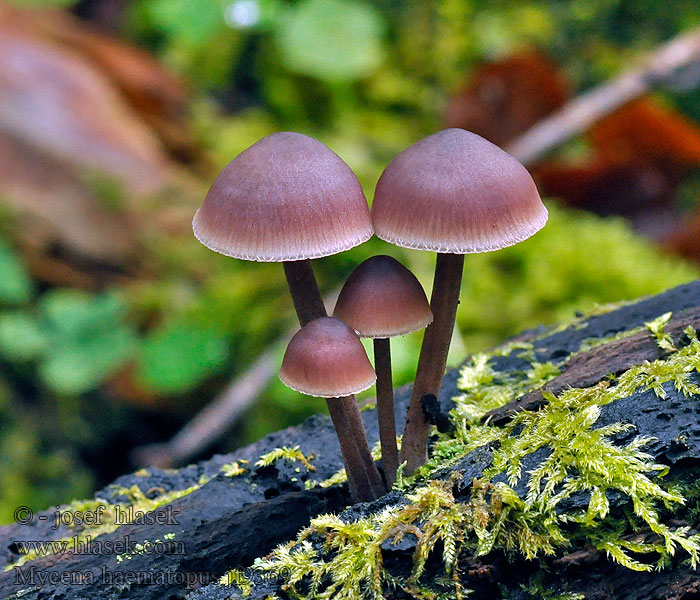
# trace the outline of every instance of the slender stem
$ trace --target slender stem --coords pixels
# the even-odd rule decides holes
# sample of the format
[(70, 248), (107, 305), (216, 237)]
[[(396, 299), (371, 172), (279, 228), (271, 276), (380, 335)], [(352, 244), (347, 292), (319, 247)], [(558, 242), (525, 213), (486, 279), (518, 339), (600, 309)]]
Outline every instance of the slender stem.
[(313, 271), (310, 260), (306, 259), (298, 261), (288, 261), (283, 263), (288, 285), (299, 321), (302, 327), (314, 319), (326, 316), (327, 314)]
[(377, 412), (382, 453), (382, 461), (386, 483), (389, 488), (393, 485), (399, 463), (398, 450), (396, 440), (396, 430), (390, 344), (389, 338), (373, 339), (375, 362), (375, 369), (377, 377), (376, 387), (377, 399)]
[(430, 425), (423, 410), (423, 397), (427, 395), (438, 397), (446, 365), (447, 356), (454, 327), (463, 270), (464, 256), (453, 254), (438, 254), (431, 301), (431, 307), (434, 319), (425, 332), (402, 440), (401, 460), (407, 462), (406, 473), (410, 474), (427, 460), (427, 448)]
[(347, 419), (343, 398), (328, 398), (326, 400), (331, 418), (338, 438), (352, 496), (358, 501), (368, 501), (375, 498), (370, 486), (369, 480), (365, 472), (364, 466), (356, 449), (354, 438)]
[[(383, 482), (375, 464), (372, 459), (367, 439), (354, 396), (342, 398), (340, 403), (327, 399), (327, 404), (338, 435), (352, 493), (354, 498), (360, 500), (374, 499), (386, 492)], [(327, 315), (313, 271), (310, 260), (306, 259), (298, 261), (288, 261), (283, 263), (290, 292), (299, 321), (302, 327), (310, 321)]]
[(376, 498), (385, 494), (387, 490), (383, 480), (372, 458), (360, 413), (354, 395), (343, 397), (346, 415), (353, 433), (354, 439), (365, 470), (366, 475), (369, 480), (370, 486)]

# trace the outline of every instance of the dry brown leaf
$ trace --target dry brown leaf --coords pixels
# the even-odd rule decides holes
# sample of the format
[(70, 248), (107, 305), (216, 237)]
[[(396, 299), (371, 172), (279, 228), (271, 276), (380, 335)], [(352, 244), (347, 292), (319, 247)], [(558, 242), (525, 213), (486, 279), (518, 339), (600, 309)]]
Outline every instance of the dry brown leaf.
[(498, 145), (504, 145), (564, 104), (570, 95), (569, 88), (559, 68), (546, 56), (533, 50), (512, 55), (502, 60), (482, 65), (449, 103), (445, 118), (447, 126), (470, 130)]

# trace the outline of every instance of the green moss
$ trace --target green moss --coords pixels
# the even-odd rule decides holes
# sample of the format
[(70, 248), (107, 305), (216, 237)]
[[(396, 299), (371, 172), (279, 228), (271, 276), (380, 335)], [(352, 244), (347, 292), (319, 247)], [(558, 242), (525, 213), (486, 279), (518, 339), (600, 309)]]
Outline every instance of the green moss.
[(226, 464), (221, 467), (221, 471), (225, 476), (230, 477), (234, 477), (239, 476), (247, 472), (247, 468), (243, 466), (249, 462), (245, 460), (239, 460)]
[[(95, 499), (73, 502), (63, 509), (57, 517), (58, 522), (70, 523), (75, 532), (70, 536), (53, 541), (50, 548), (42, 548), (40, 554), (33, 550), (22, 556), (15, 562), (8, 565), (4, 570), (7, 571), (50, 553), (58, 551), (68, 551), (101, 535), (115, 531), (124, 523), (124, 515), (131, 515), (138, 518), (193, 492), (201, 487), (201, 483), (188, 488), (164, 493), (153, 499), (149, 498), (136, 486), (115, 490), (117, 494), (128, 496), (129, 502), (113, 504), (102, 500)], [(98, 510), (100, 515), (99, 522), (93, 525), (86, 525), (78, 527), (73, 525), (81, 522), (80, 515), (87, 514), (97, 514)], [(70, 512), (72, 516), (62, 516)]]
[[(133, 552), (117, 555), (116, 558), (117, 562), (120, 563), (126, 560), (131, 560), (136, 555), (141, 555), (154, 553), (158, 548), (159, 544), (163, 549), (168, 548), (167, 544), (172, 542), (175, 538), (175, 533), (169, 533), (163, 535), (163, 540), (158, 539), (152, 540), (144, 540), (140, 543), (134, 545)], [(179, 546), (179, 551), (184, 552), (184, 543), (181, 542)], [(177, 548), (173, 544), (170, 548)]]
[(579, 593), (566, 591), (562, 592), (555, 591), (547, 587), (543, 580), (544, 579), (541, 572), (536, 575), (531, 577), (527, 585), (521, 585), (521, 589), (528, 593), (533, 599), (542, 600), (585, 600), (585, 596)]
[[(375, 514), (349, 523), (333, 515), (319, 516), (294, 540), (254, 563), (259, 571), (284, 578), (286, 591), (297, 598), (381, 598), (389, 588), (400, 588), (417, 597), (461, 597), (468, 592), (460, 587), (459, 559), (466, 554), (481, 556), (494, 551), (530, 559), (588, 545), (606, 553), (611, 560), (633, 570), (645, 571), (665, 566), (679, 550), (695, 569), (700, 556), (700, 536), (670, 518), (685, 510), (686, 494), (699, 494), (693, 485), (682, 486), (664, 479), (669, 469), (643, 450), (650, 440), (641, 436), (622, 446), (614, 439), (632, 426), (622, 423), (595, 427), (602, 407), (637, 391), (652, 390), (661, 397), (665, 396), (663, 385), (671, 382), (680, 393), (700, 395), (700, 388), (689, 378), (700, 371), (700, 344), (692, 327), (685, 331), (689, 343), (678, 350), (663, 330), (671, 315), (663, 315), (648, 325), (651, 334), (669, 353), (664, 359), (640, 364), (617, 376), (613, 387), (607, 379), (588, 389), (568, 389), (557, 396), (545, 392), (548, 404), (538, 412), (522, 411), (504, 428), (478, 422), (485, 412), (539, 386), (558, 374), (557, 366), (534, 362), (532, 346), (524, 343), (502, 349), (491, 355), (478, 355), (463, 368), (458, 385), (462, 391), (451, 414), (456, 432), (441, 436), (433, 448), (430, 462), (409, 479), (400, 477), (396, 486), (406, 490), (406, 500)], [(488, 446), (493, 458), (480, 478), (473, 480), (466, 497), (454, 497), (454, 482), (463, 476), (456, 468), (448, 481), (427, 479), (476, 449)], [(383, 568), (382, 544), (397, 543), (409, 533), (417, 539), (411, 576), (399, 579)], [(532, 367), (524, 372), (498, 373), (489, 365), (492, 356), (520, 349)], [(423, 578), (429, 557), (438, 557), (444, 566), (444, 578)], [(523, 481), (523, 461), (537, 453), (537, 460)], [(588, 498), (583, 508), (565, 508), (568, 499)], [(626, 497), (623, 507), (610, 505), (609, 495)], [(643, 538), (633, 535), (642, 529), (652, 532)], [(525, 494), (519, 495), (515, 488), (524, 484)], [(577, 595), (567, 593), (558, 597), (573, 598)]]
[(243, 570), (239, 569), (232, 569), (223, 575), (219, 580), (219, 584), (228, 586), (235, 585), (240, 590), (241, 594), (245, 597), (249, 596), (253, 590), (253, 583), (250, 578), (248, 578)]
[(475, 356), (461, 369), (460, 376), (457, 385), (465, 393), (455, 399), (457, 418), (471, 421), (481, 418), (485, 413), (504, 405), (520, 396), (531, 389), (539, 387), (560, 374), (558, 367), (551, 363), (539, 363), (532, 358), (531, 345), (522, 344), (518, 346), (524, 350), (518, 355), (523, 358), (531, 357), (531, 369), (523, 372), (519, 371), (508, 373), (496, 373), (489, 364), (490, 356), (482, 353)]
[(307, 457), (303, 454), (298, 446), (291, 447), (293, 448), (285, 447), (276, 448), (269, 452), (261, 456), (255, 464), (258, 467), (263, 467), (271, 465), (278, 460), (285, 460), (292, 463), (298, 461), (309, 471), (314, 471), (317, 469), (309, 462), (314, 458), (314, 454)]
[(665, 330), (666, 325), (668, 324), (672, 316), (672, 312), (668, 312), (661, 315), (655, 319), (644, 324), (655, 339), (659, 347), (666, 352), (672, 352), (676, 350), (674, 343), (670, 335)]
[[(344, 468), (334, 474), (329, 478), (320, 482), (314, 481), (314, 480), (307, 482), (306, 488), (309, 489), (318, 485), (321, 487), (326, 488), (341, 484), (347, 481), (347, 474)], [(370, 454), (375, 461), (381, 459), (381, 448), (380, 443), (378, 440), (371, 449)], [(397, 442), (400, 448), (400, 437), (398, 437)]]

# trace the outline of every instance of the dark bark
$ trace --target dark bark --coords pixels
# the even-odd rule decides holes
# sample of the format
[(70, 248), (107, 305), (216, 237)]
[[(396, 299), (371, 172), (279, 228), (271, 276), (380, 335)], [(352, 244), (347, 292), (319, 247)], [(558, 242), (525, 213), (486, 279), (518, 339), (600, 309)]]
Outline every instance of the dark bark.
[[(587, 387), (595, 384), (610, 374), (615, 375), (643, 362), (656, 360), (663, 357), (665, 353), (647, 331), (642, 331), (629, 337), (608, 343), (573, 357), (562, 368), (562, 374), (548, 382), (542, 389), (531, 392), (505, 405), (486, 414), (483, 420), (490, 419), (495, 425), (505, 425), (518, 410), (536, 410), (546, 403), (541, 392), (547, 391), (557, 394), (569, 387)], [(670, 334), (676, 344), (682, 343), (683, 330), (689, 325), (696, 329), (700, 328), (700, 308), (691, 308), (676, 315), (666, 327), (666, 332)]]
[[(17, 583), (17, 571), (0, 572), (0, 598), (5, 598), (24, 590), (22, 597), (37, 600), (123, 598), (133, 599), (178, 598), (213, 600), (237, 596), (231, 589), (212, 584), (192, 593), (182, 582), (120, 585), (118, 573), (150, 573), (209, 574), (216, 578), (232, 567), (244, 568), (279, 542), (289, 540), (317, 513), (343, 511), (348, 500), (347, 488), (304, 490), (305, 479), (325, 480), (343, 465), (334, 432), (328, 418), (316, 416), (303, 425), (276, 433), (245, 449), (173, 472), (150, 468), (147, 475), (127, 475), (97, 495), (113, 502), (123, 500), (123, 489), (136, 485), (149, 496), (194, 485), (203, 475), (214, 477), (199, 489), (168, 505), (177, 511), (177, 526), (127, 525), (96, 540), (156, 540), (171, 532), (186, 545), (186, 554), (133, 554), (131, 560), (117, 561), (115, 554), (51, 555), (28, 562), (20, 571), (27, 579), (31, 574), (74, 577), (80, 573), (94, 573), (99, 579), (93, 583), (57, 582), (34, 588), (26, 583)], [(460, 567), (464, 586), (476, 591), (470, 598), (480, 600), (506, 594), (516, 600), (530, 600), (524, 589), (535, 577), (545, 589), (583, 593), (587, 600), (690, 600), (700, 597), (700, 576), (679, 559), (662, 572), (637, 573), (615, 565), (603, 555), (586, 547), (540, 561), (508, 560), (496, 553), (479, 559), (463, 557)], [(694, 478), (700, 471), (700, 398), (684, 396), (667, 384), (665, 400), (650, 391), (637, 393), (602, 407), (597, 426), (623, 421), (632, 424), (632, 429), (621, 436), (620, 443), (626, 443), (639, 434), (656, 438), (645, 450), (670, 468), (669, 477)], [(671, 309), (675, 315), (668, 329), (679, 342), (678, 328), (699, 318), (700, 283), (693, 283), (602, 316), (591, 317), (582, 326), (539, 337), (534, 345), (538, 360), (563, 359), (587, 339), (606, 336), (640, 325)], [(610, 370), (624, 370), (624, 360), (655, 359), (656, 345), (646, 334), (602, 345), (562, 365), (567, 384), (577, 386), (595, 383)], [(18, 541), (60, 539), (74, 532), (64, 527), (52, 531), (49, 511), (29, 525), (0, 527), (0, 567), (16, 561)], [(461, 477), (454, 488), (457, 496), (468, 494), (470, 483), (489, 465), (491, 450), (485, 446), (434, 477), (448, 478), (458, 471)], [(254, 468), (256, 458), (276, 447), (298, 445), (305, 455), (313, 454), (316, 471), (307, 473), (300, 465), (279, 461), (274, 466)], [(415, 545), (407, 538), (401, 546), (386, 555), (387, 565), (409, 564)], [(387, 497), (373, 503), (350, 506), (343, 516), (349, 520), (382, 509), (388, 501)], [(225, 462), (243, 459), (250, 461), (247, 474), (231, 478), (218, 473)], [(435, 410), (449, 408), (446, 398), (455, 395), (456, 372), (449, 372)], [(522, 367), (516, 354), (493, 361), (495, 370), (505, 372)], [(263, 598), (279, 589), (279, 582), (261, 582), (249, 598)], [(396, 390), (397, 417), (405, 414), (411, 388)], [(372, 443), (378, 436), (375, 413), (361, 413)], [(573, 507), (587, 505), (587, 496), (570, 498)], [(624, 498), (612, 497), (610, 506), (621, 508)], [(527, 482), (525, 476), (515, 491), (521, 494)], [(392, 491), (391, 501), (401, 501), (399, 493)], [(99, 581), (104, 571), (113, 581)], [(524, 475), (537, 463), (524, 465)], [(439, 563), (429, 567), (441, 574)], [(406, 597), (395, 593), (390, 598)]]

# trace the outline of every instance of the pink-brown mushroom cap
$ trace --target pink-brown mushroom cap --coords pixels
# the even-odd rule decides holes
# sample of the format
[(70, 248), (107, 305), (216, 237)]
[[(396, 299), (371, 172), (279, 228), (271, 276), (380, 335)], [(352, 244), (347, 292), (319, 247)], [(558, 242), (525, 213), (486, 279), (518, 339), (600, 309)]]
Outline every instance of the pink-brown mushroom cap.
[(388, 338), (403, 335), (424, 328), (433, 321), (433, 315), (423, 288), (413, 274), (397, 260), (389, 256), (379, 255), (366, 260), (353, 271), (340, 292), (333, 314), (357, 332), (361, 337), (376, 338)]
[(513, 245), (530, 237), (545, 225), (548, 215), (531, 176), (522, 164), (498, 147), (477, 135), (460, 129), (446, 129), (419, 141), (394, 158), (386, 168), (377, 185), (372, 208), (372, 219), (377, 236), (395, 245), (444, 253), (465, 254), (496, 250)]
[(348, 165), (321, 142), (299, 133), (281, 132), (265, 137), (233, 159), (215, 180), (193, 220), (193, 231), (198, 240), (210, 249), (228, 256), (262, 262), (278, 262), (317, 258), (334, 254), (353, 247), (369, 239), (373, 232), (368, 206), (360, 183)]
[(360, 392), (374, 385), (376, 376), (357, 334), (341, 321), (332, 317), (321, 317), (308, 323), (292, 337), (285, 353), (279, 375), (282, 382), (290, 388), (308, 395), (325, 398), (343, 397)]

